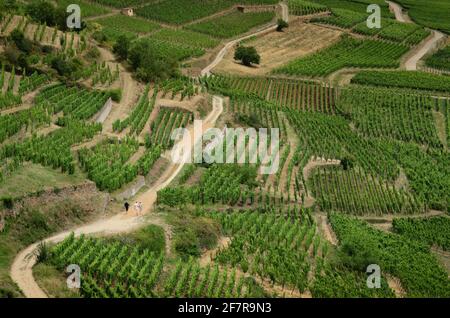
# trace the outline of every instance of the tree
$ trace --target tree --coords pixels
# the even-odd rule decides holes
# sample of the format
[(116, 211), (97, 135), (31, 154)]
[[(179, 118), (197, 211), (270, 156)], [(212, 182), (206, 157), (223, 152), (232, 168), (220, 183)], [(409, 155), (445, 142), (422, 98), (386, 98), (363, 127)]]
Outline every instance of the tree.
[(55, 6), (50, 2), (43, 0), (36, 0), (28, 4), (26, 8), (26, 12), (33, 20), (41, 23), (45, 23), (48, 25), (52, 26), (56, 25), (57, 19), (57, 14)]
[(282, 32), (284, 28), (287, 28), (288, 27), (288, 23), (284, 20), (282, 19), (278, 19), (277, 26), (277, 30), (278, 32)]
[(152, 81), (163, 80), (168, 78), (178, 76), (178, 62), (166, 56), (161, 56), (153, 45), (146, 41), (139, 41), (132, 46), (128, 53), (128, 59), (131, 65), (136, 72), (138, 77), (139, 78), (144, 81)]
[(344, 159), (343, 157), (341, 161), (341, 165), (343, 169), (344, 170), (348, 170), (352, 168), (353, 168), (353, 159), (348, 157), (344, 157)]
[(16, 29), (11, 32), (9, 39), (10, 40), (15, 44), (17, 48), (23, 52), (28, 53), (30, 53), (32, 49), (32, 45), (31, 41), (25, 38), (24, 34), (20, 30)]
[(236, 48), (236, 49), (234, 57), (235, 60), (240, 60), (244, 66), (250, 66), (253, 64), (259, 64), (260, 62), (260, 55), (259, 55), (254, 47), (248, 47), (240, 46)]
[(130, 40), (127, 36), (123, 35), (120, 35), (117, 40), (113, 47), (113, 51), (121, 60), (125, 60), (128, 58), (128, 54), (130, 47)]

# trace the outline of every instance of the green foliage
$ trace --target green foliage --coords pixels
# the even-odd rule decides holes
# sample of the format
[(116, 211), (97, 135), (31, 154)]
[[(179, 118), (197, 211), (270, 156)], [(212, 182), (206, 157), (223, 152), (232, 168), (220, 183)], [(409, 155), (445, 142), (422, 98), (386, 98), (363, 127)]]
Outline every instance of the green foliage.
[(282, 32), (283, 30), (284, 29), (288, 27), (289, 25), (286, 21), (282, 19), (278, 19), (277, 22), (277, 30), (278, 32)]
[(288, 3), (289, 9), (289, 13), (295, 15), (300, 16), (313, 14), (322, 12), (327, 11), (327, 7), (326, 6), (321, 4), (308, 1), (300, 0), (289, 0)]
[(242, 97), (242, 99), (247, 99), (252, 106), (258, 109), (264, 109), (268, 108), (281, 109), (287, 108), (300, 110), (317, 111), (321, 111), (327, 113), (333, 113), (336, 96), (336, 92), (333, 88), (312, 82), (298, 80), (255, 77), (243, 77), (214, 75), (202, 79), (202, 83), (209, 89), (215, 92), (229, 96)]
[(109, 94), (111, 98), (114, 102), (120, 102), (122, 98), (122, 91), (119, 87), (118, 89), (114, 89), (109, 91)]
[(311, 182), (314, 196), (322, 210), (361, 215), (406, 214), (418, 213), (423, 211), (423, 203), (418, 201), (408, 192), (401, 190), (397, 190), (392, 186), (379, 180), (373, 176), (358, 172), (353, 169), (349, 170), (342, 170), (339, 168), (330, 167), (326, 168), (320, 168), (315, 171), (311, 178)]
[(388, 87), (390, 86), (395, 87), (417, 89), (446, 92), (450, 92), (450, 77), (415, 71), (365, 71), (363, 72), (359, 72), (356, 76), (352, 78), (352, 83), (367, 85), (371, 85)]
[(191, 55), (192, 50), (185, 51), (182, 47), (177, 47), (167, 43), (145, 40), (141, 40), (134, 43), (131, 48), (129, 54), (129, 60), (138, 77), (145, 82), (152, 81), (163, 80), (171, 77), (175, 77), (178, 73), (178, 65), (177, 61), (187, 57)]
[(25, 53), (30, 53), (32, 49), (32, 45), (31, 41), (25, 38), (24, 33), (17, 29), (14, 29), (9, 36), (9, 39), (15, 44), (18, 49)]
[(442, 70), (449, 71), (450, 71), (450, 45), (447, 46), (439, 50), (435, 53), (427, 58), (425, 61), (426, 65), (430, 67)]
[(5, 197), (1, 198), (1, 200), (2, 204), (5, 209), (12, 209), (14, 206), (14, 201), (12, 197)]
[[(408, 51), (407, 47), (402, 45), (373, 40), (361, 40), (352, 38), (344, 35), (339, 42), (325, 49), (302, 58), (293, 61), (274, 71), (277, 73), (292, 75), (325, 76), (345, 67), (376, 68), (394, 68), (399, 66), (399, 58)], [(379, 54), (373, 54), (373, 52), (379, 52)]]
[(150, 125), (150, 145), (158, 145), (165, 149), (171, 148), (174, 144), (174, 140), (172, 139), (172, 135), (175, 129), (184, 128), (193, 121), (194, 116), (191, 112), (175, 108), (161, 107), (159, 110), (157, 117)]
[[(437, 99), (424, 94), (417, 94), (391, 89), (382, 89), (364, 88), (362, 87), (343, 90), (339, 100), (338, 106), (339, 112), (349, 116), (352, 120), (356, 128), (362, 133), (370, 137), (385, 137), (391, 139), (401, 140), (406, 142), (411, 141), (431, 147), (442, 148), (443, 146), (437, 135), (433, 113)], [(389, 77), (382, 82), (389, 86), (389, 79), (394, 79), (393, 74), (397, 73), (386, 72)], [(400, 72), (398, 80), (399, 83), (409, 83), (407, 76), (402, 78)], [(384, 77), (378, 72), (374, 72), (374, 79), (379, 75), (380, 79)], [(369, 79), (372, 73), (362, 73), (361, 80), (366, 74)], [(358, 80), (356, 82), (366, 83), (368, 81)]]
[(255, 27), (269, 22), (274, 18), (275, 14), (272, 12), (257, 12), (243, 13), (236, 11), (223, 16), (206, 21), (197, 23), (186, 27), (191, 30), (210, 35), (217, 38), (230, 38), (246, 32)]
[[(209, 16), (215, 13), (226, 9), (236, 4), (276, 4), (278, 0), (223, 0), (219, 1), (215, 0), (176, 0), (175, 3), (170, 0), (164, 0), (149, 4), (136, 10), (137, 14), (148, 19), (160, 21), (175, 24), (183, 24)], [(177, 10), (173, 10), (175, 4)]]
[(125, 60), (128, 58), (128, 54), (130, 49), (131, 42), (129, 38), (123, 35), (120, 35), (117, 39), (113, 47), (113, 51), (121, 60)]
[(245, 202), (250, 198), (254, 197), (253, 189), (256, 185), (256, 167), (249, 165), (219, 164), (212, 166), (204, 172), (199, 185), (186, 187), (182, 186), (178, 187), (169, 187), (159, 191), (157, 200), (158, 204), (173, 206), (183, 205), (188, 203), (197, 204), (215, 204), (219, 203), (231, 205), (235, 205), (239, 202)]
[(350, 244), (357, 247), (361, 255), (367, 253), (377, 260), (379, 266), (385, 271), (399, 278), (409, 297), (448, 297), (450, 294), (450, 288), (446, 271), (441, 267), (435, 257), (430, 253), (429, 248), (421, 243), (409, 240), (397, 235), (385, 233), (379, 230), (376, 230), (364, 222), (338, 213), (330, 213), (329, 218), (334, 230), (337, 235), (339, 240), (343, 245)]
[(260, 62), (260, 55), (259, 55), (254, 47), (250, 47), (238, 46), (235, 51), (234, 58), (235, 60), (239, 60), (240, 61), (246, 66), (250, 66), (253, 64), (259, 64)]
[(436, 246), (446, 251), (450, 251), (450, 218), (443, 216), (442, 217), (420, 218), (397, 218), (393, 220), (393, 227), (395, 232), (409, 239), (427, 243), (431, 246)]
[(448, 13), (450, 10), (450, 4), (448, 1), (436, 0), (399, 0), (398, 3), (404, 7), (408, 11), (408, 15), (417, 23), (430, 28), (440, 30), (448, 34), (450, 33), (450, 23), (448, 17)]

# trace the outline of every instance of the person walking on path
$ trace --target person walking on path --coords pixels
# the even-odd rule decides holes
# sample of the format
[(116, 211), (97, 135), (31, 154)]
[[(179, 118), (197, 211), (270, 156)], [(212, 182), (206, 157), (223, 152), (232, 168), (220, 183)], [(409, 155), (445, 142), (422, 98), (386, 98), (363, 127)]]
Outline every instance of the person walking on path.
[(128, 213), (129, 207), (130, 206), (128, 202), (125, 202), (124, 206), (126, 211), (126, 213)]

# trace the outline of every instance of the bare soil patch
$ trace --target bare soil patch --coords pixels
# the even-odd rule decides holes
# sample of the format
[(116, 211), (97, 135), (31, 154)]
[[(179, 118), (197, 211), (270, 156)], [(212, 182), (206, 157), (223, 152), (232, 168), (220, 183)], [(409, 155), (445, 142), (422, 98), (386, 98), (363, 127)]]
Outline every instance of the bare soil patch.
[(292, 21), (288, 29), (287, 27), (284, 32), (271, 32), (250, 40), (246, 41), (245, 45), (254, 46), (257, 50), (261, 57), (261, 65), (253, 67), (247, 67), (233, 60), (234, 50), (229, 50), (224, 58), (214, 70), (217, 73), (227, 73), (243, 75), (264, 75), (294, 59), (301, 57), (319, 50), (330, 45), (338, 40), (342, 32), (316, 25), (306, 24), (300, 21)]

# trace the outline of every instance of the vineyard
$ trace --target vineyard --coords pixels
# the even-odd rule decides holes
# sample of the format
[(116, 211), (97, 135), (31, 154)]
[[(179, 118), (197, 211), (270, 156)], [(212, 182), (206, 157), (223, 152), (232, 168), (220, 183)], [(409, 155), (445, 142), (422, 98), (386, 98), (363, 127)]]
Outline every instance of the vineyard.
[(108, 93), (97, 91), (89, 91), (84, 89), (80, 89), (76, 87), (68, 87), (62, 84), (55, 84), (42, 90), (35, 100), (35, 104), (45, 104), (51, 113), (55, 114), (62, 111), (65, 116), (86, 120), (94, 116), (104, 105), (109, 97)]
[(150, 144), (154, 145), (158, 145), (164, 148), (171, 148), (174, 143), (172, 136), (175, 129), (181, 128), (185, 127), (192, 122), (194, 117), (192, 113), (182, 110), (177, 109), (173, 109), (166, 107), (161, 107), (155, 120), (151, 122), (149, 140), (150, 138)]
[(364, 85), (369, 85), (389, 87), (393, 87), (428, 90), (449, 93), (450, 93), (450, 77), (437, 75), (423, 72), (397, 71), (366, 71), (362, 72), (359, 72), (356, 76), (352, 78), (352, 83)]
[(362, 221), (337, 213), (332, 213), (330, 216), (330, 221), (340, 241), (344, 244), (356, 246), (361, 254), (368, 253), (381, 266), (385, 268), (391, 273), (401, 279), (402, 285), (406, 290), (408, 297), (448, 297), (450, 293), (447, 274), (437, 262), (436, 258), (432, 255), (422, 242), (405, 240), (398, 236), (382, 232), (371, 227)]
[(270, 22), (276, 15), (272, 12), (241, 13), (237, 11), (224, 16), (196, 24), (191, 25), (187, 28), (191, 30), (210, 35), (217, 38), (230, 38), (246, 32), (255, 27)]
[(83, 148), (78, 151), (78, 156), (80, 164), (83, 170), (87, 172), (88, 178), (95, 182), (99, 189), (111, 192), (120, 188), (124, 185), (134, 180), (138, 174), (146, 175), (159, 157), (161, 153), (160, 147), (149, 148), (139, 159), (136, 164), (129, 164), (128, 162), (131, 157), (139, 149), (139, 144), (135, 139), (127, 138), (121, 141), (110, 139), (98, 144), (91, 149)]
[(337, 211), (350, 214), (363, 215), (380, 215), (392, 213), (397, 214), (410, 214), (424, 212), (423, 203), (417, 201), (412, 195), (401, 190), (398, 190), (379, 180), (372, 175), (367, 175), (359, 171), (353, 170), (342, 170), (339, 168), (329, 167), (316, 170), (312, 178), (310, 186), (319, 205), (324, 211)]
[(200, 267), (198, 263), (192, 258), (185, 262), (180, 259), (171, 269), (167, 268), (164, 254), (142, 249), (138, 246), (132, 247), (124, 246), (117, 242), (110, 243), (97, 239), (82, 237), (77, 239), (70, 235), (62, 242), (52, 248), (49, 262), (61, 269), (72, 263), (78, 263), (83, 273), (81, 293), (84, 297), (95, 298), (114, 298), (129, 297), (133, 298), (166, 297), (243, 297), (252, 295), (252, 283), (234, 271), (230, 272), (215, 266)]
[(408, 218), (394, 219), (393, 226), (395, 232), (412, 240), (418, 240), (422, 242), (426, 242), (431, 246), (437, 246), (446, 251), (450, 250), (450, 219), (446, 217), (435, 217), (431, 218)]
[(279, 109), (287, 108), (297, 110), (303, 110), (318, 111), (326, 113), (334, 113), (336, 98), (336, 90), (331, 87), (313, 82), (294, 80), (288, 80), (272, 78), (246, 78), (217, 75), (203, 79), (204, 85), (209, 89), (223, 94), (232, 96), (237, 95), (251, 95), (258, 96), (259, 99), (264, 99), (272, 103)]
[(288, 1), (289, 11), (291, 14), (300, 16), (313, 14), (327, 11), (327, 7), (324, 5), (308, 1), (298, 0), (290, 0)]
[(155, 92), (150, 101), (148, 98), (149, 90), (149, 86), (147, 86), (143, 94), (134, 108), (130, 116), (122, 121), (118, 120), (113, 123), (113, 127), (114, 131), (122, 131), (130, 125), (130, 134), (140, 135), (154, 107), (155, 101), (156, 99), (157, 89), (155, 89)]
[(450, 71), (450, 45), (449, 45), (445, 47), (437, 51), (437, 52), (430, 56), (425, 60), (425, 64), (430, 67), (446, 71)]
[(347, 114), (351, 117), (355, 127), (365, 135), (369, 137), (383, 137), (400, 140), (407, 142), (411, 141), (433, 147), (440, 148), (443, 146), (438, 137), (433, 115), (433, 111), (437, 108), (438, 100), (427, 95), (422, 95), (408, 94), (391, 90), (381, 89), (358, 88), (343, 90), (340, 98), (338, 107), (340, 112)]
[[(343, 37), (338, 43), (330, 47), (308, 56), (294, 61), (274, 71), (277, 73), (292, 75), (321, 76), (325, 76), (346, 67), (373, 68), (395, 68), (399, 66), (399, 58), (408, 51), (407, 47), (402, 45), (374, 40), (360, 40), (349, 37)], [(373, 54), (373, 52), (379, 52), (379, 54)]]
[(137, 10), (137, 14), (145, 18), (158, 21), (175, 24), (183, 24), (209, 16), (223, 10), (229, 9), (236, 4), (274, 4), (278, 2), (275, 0), (243, 0), (239, 1), (233, 0), (224, 0), (220, 1), (210, 0), (203, 0), (199, 1), (193, 0), (176, 0), (177, 10), (173, 10), (173, 1), (165, 0), (142, 7)]
[[(34, 2), (18, 1), (16, 7), (0, 0), (0, 238), (0, 297), (163, 298), (450, 298), (450, 245), (450, 114), (449, 39), (436, 31), (449, 31), (442, 13), (450, 8), (439, 0), (397, 0), (394, 5), (383, 0), (97, 0)], [(82, 29), (70, 29), (64, 22), (66, 6), (73, 3), (82, 7)], [(254, 47), (260, 60), (249, 65), (235, 58), (239, 46)], [(79, 265), (81, 272), (81, 288), (67, 289), (67, 265)], [(381, 6), (381, 28), (370, 28), (367, 23), (372, 4)], [(181, 140), (183, 129), (195, 132), (189, 149), (174, 147)], [(368, 284), (373, 264), (380, 266), (379, 287), (371, 288)], [(180, 153), (192, 155), (193, 161), (175, 162)], [(45, 5), (49, 12), (31, 11)]]

